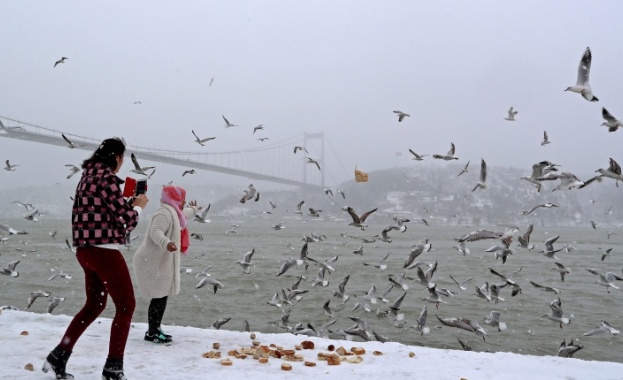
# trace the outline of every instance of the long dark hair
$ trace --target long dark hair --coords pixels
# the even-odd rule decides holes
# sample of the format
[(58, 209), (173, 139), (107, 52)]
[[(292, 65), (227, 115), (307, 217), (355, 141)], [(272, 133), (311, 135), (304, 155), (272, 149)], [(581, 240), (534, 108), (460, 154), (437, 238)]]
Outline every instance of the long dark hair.
[(114, 137), (104, 140), (95, 151), (90, 158), (83, 161), (82, 165), (82, 169), (86, 169), (89, 164), (94, 163), (101, 163), (110, 167), (113, 171), (117, 169), (118, 164), (116, 158), (118, 156), (123, 156), (125, 152), (125, 141), (121, 138)]

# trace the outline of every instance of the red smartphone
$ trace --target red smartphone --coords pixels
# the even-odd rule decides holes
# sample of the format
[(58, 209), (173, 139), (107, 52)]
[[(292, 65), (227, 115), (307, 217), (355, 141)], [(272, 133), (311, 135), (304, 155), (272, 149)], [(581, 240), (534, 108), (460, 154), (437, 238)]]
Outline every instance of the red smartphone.
[(123, 197), (127, 198), (129, 197), (133, 197), (135, 194), (137, 185), (137, 181), (133, 178), (129, 177), (126, 177), (125, 184), (123, 192)]

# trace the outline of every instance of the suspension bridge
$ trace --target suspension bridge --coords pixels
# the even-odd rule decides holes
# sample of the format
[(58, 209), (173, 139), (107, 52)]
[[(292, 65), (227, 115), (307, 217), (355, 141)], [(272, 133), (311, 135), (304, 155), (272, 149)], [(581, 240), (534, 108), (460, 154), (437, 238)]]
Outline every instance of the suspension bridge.
[[(318, 133), (305, 133), (300, 136), (269, 144), (264, 144), (260, 147), (224, 152), (186, 152), (128, 145), (126, 150), (132, 153), (141, 161), (157, 162), (189, 168), (226, 174), (298, 187), (308, 190), (325, 187), (325, 145), (328, 141), (322, 131)], [(51, 129), (6, 117), (0, 115), (0, 137), (15, 139), (31, 142), (66, 147), (70, 146), (63, 135), (71, 141), (75, 149), (94, 151), (102, 140)], [(321, 170), (314, 164), (310, 164), (300, 156), (293, 158), (295, 146), (309, 147), (310, 143), (315, 147), (313, 160), (317, 161)]]

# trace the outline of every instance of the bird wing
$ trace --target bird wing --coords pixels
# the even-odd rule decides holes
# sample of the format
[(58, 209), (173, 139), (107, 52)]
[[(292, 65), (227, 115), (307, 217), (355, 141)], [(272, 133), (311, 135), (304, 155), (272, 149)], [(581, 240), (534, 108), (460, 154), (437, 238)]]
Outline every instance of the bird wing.
[(487, 166), (485, 161), (483, 160), (485, 159), (481, 159), (481, 164), (480, 177), (480, 181), (483, 183), (485, 183), (487, 175)]
[(611, 122), (615, 122), (618, 120), (604, 107), (602, 107), (602, 116), (606, 121)]
[(578, 68), (578, 72), (577, 85), (585, 85), (589, 80), (590, 69), (591, 67), (592, 56), (590, 48), (587, 47), (583, 55)]
[(455, 152), (455, 144), (453, 143), (451, 143), (451, 147), (447, 154), (450, 156), (454, 156)]
[(61, 134), (63, 138), (69, 145), (73, 145), (73, 143), (63, 134)]
[(297, 204), (297, 210), (300, 211), (301, 211), (301, 208), (304, 203), (304, 200), (300, 202)]
[(369, 211), (365, 213), (359, 217), (360, 221), (360, 222), (364, 222), (369, 215), (376, 211), (377, 211), (378, 208), (376, 208), (374, 209)]
[(610, 158), (609, 161), (610, 162), (609, 166), (609, 170), (619, 175), (621, 175), (621, 168), (620, 166), (614, 159)]
[(354, 209), (353, 209), (349, 206), (348, 208), (347, 206), (347, 211), (349, 215), (350, 215), (353, 220), (354, 223), (361, 223), (361, 220), (359, 216), (355, 213)]

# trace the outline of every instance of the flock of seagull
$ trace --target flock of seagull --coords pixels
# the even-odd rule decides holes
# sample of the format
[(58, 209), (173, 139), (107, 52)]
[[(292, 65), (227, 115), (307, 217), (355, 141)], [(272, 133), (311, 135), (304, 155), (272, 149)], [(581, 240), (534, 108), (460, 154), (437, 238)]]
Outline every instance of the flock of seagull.
[[(291, 333), (321, 337), (336, 336), (346, 338), (357, 337), (364, 340), (389, 341), (364, 319), (353, 314), (361, 311), (365, 313), (375, 312), (373, 306), (388, 304), (387, 308), (376, 307), (376, 315), (389, 318), (396, 328), (409, 327), (423, 335), (432, 333), (427, 325), (428, 304), (434, 305), (437, 310), (451, 298), (468, 289), (466, 285), (473, 277), (460, 282), (450, 275), (458, 290), (443, 288), (433, 281), (439, 264), (436, 259), (433, 263), (417, 260), (433, 249), (427, 238), (413, 245), (402, 266), (403, 274), (388, 276), (388, 288), (380, 292), (373, 284), (367, 292), (346, 291), (350, 273), (342, 279), (332, 295), (342, 303), (332, 308), (330, 299), (323, 304), (323, 313), (330, 319), (324, 324), (316, 327), (307, 321), (291, 325), (289, 320), (291, 308), (313, 289), (327, 287), (329, 283), (328, 277), (337, 271), (338, 255), (325, 259), (310, 257), (309, 246), (326, 240), (326, 236), (311, 234), (305, 237), (298, 257), (291, 257), (281, 262), (275, 276), (280, 277), (301, 266), (306, 270), (315, 266), (316, 277), (308, 281), (304, 274), (296, 275), (294, 283), (274, 293), (265, 303), (282, 311), (277, 326)], [(532, 175), (520, 178), (532, 184), (539, 193), (547, 182), (560, 181), (551, 191), (561, 191), (584, 187), (607, 178), (613, 179), (616, 185), (623, 180), (620, 165), (610, 157), (608, 168), (595, 170), (598, 175), (583, 182), (570, 172), (560, 172), (557, 164), (547, 161), (536, 162), (532, 167)], [(483, 239), (497, 242), (484, 252), (492, 253), (495, 260), (501, 259), (502, 266), (516, 253), (511, 244), (520, 229), (516, 227), (501, 231), (475, 230), (456, 238), (456, 250), (464, 255), (470, 254), (469, 244)], [(502, 281), (473, 286), (475, 296), (495, 305), (506, 301), (502, 293), (505, 288), (510, 289), (512, 298), (522, 294), (522, 287), (514, 277), (522, 268), (506, 275), (490, 267), (490, 273)], [(364, 257), (364, 245), (376, 242), (392, 243), (391, 233), (405, 233), (410, 219), (394, 217), (394, 222), (383, 228), (380, 233), (368, 238), (359, 238), (344, 233), (340, 236), (361, 239), (363, 244), (351, 253)], [(564, 90), (577, 93), (590, 102), (598, 101), (589, 84), (589, 78), (592, 56), (588, 47), (581, 60), (576, 84)], [(560, 328), (571, 323), (571, 317), (564, 313), (559, 289), (529, 281), (535, 289), (553, 294), (557, 297), (548, 304), (550, 312), (541, 317), (557, 323)], [(426, 288), (428, 295), (421, 300), (425, 303), (412, 325), (408, 325), (402, 305), (410, 289), (412, 283)], [(465, 330), (485, 340), (489, 333), (476, 319), (463, 317), (443, 317), (437, 315), (436, 319), (444, 326)], [(546, 239), (540, 254), (553, 261), (563, 283), (571, 272), (555, 255), (564, 249), (568, 252), (573, 248), (556, 246), (559, 235)], [(360, 214), (347, 204), (340, 209), (352, 219), (347, 225), (365, 232), (369, 226), (367, 222), (379, 207)], [(610, 289), (620, 289), (616, 281), (623, 281), (623, 276), (613, 272), (604, 272), (588, 267), (587, 271), (597, 277), (596, 283), (610, 293)], [(225, 286), (222, 281), (214, 278), (209, 265), (198, 273), (195, 288), (211, 288), (214, 295)], [(509, 327), (499, 310), (491, 310), (481, 320), (484, 325), (492, 327), (501, 333)], [(347, 318), (355, 324), (347, 329), (332, 329), (349, 300), (354, 297), (358, 299)], [(50, 300), (47, 312), (51, 312), (65, 297), (51, 297), (50, 292), (39, 290), (29, 294), (27, 308), (31, 307), (37, 298), (46, 298)], [(251, 275), (255, 248), (251, 248), (235, 263), (242, 268), (241, 276)], [(618, 335), (620, 331), (605, 320), (600, 325), (584, 333), (586, 337), (604, 334)], [(565, 338), (557, 352), (558, 356), (571, 357), (583, 347), (573, 341), (567, 343)], [(481, 158), (479, 179), (471, 191), (487, 191), (487, 163)], [(517, 237), (519, 247), (531, 252), (536, 246), (529, 241), (534, 228), (531, 223), (526, 231)], [(131, 154), (134, 173), (150, 178), (155, 172), (155, 166), (141, 166), (135, 155)], [(243, 204), (260, 201), (260, 193), (251, 183), (238, 201)], [(603, 107), (604, 124), (612, 133), (623, 125)], [(19, 259), (0, 267), (0, 274), (17, 279)], [(381, 271), (388, 269), (389, 252), (378, 261), (362, 261), (363, 265)], [(11, 235), (26, 234), (0, 222), (0, 239), (5, 243)], [(14, 201), (28, 210), (25, 219), (36, 222), (41, 213), (30, 204)], [(450, 161), (459, 160), (455, 155), (455, 144), (451, 143), (448, 153), (431, 155), (435, 159)], [(547, 209), (562, 207), (551, 203), (542, 203), (520, 213), (526, 217), (540, 208)], [(321, 170), (320, 164), (309, 156), (305, 147), (294, 146), (293, 153), (304, 152), (306, 161)], [(194, 220), (198, 223), (208, 223), (209, 204)], [(202, 146), (217, 137), (201, 138), (192, 130), (195, 142)], [(303, 217), (305, 201), (300, 200), (292, 214)], [(60, 269), (47, 280), (62, 278), (68, 280), (72, 277)], [(306, 216), (320, 219), (322, 210), (310, 207)], [(212, 326), (217, 329), (228, 322), (231, 318), (219, 318)], [(518, 113), (512, 106), (505, 120), (514, 121)], [(409, 149), (414, 161), (422, 161), (426, 156)], [(393, 288), (402, 292), (392, 303), (388, 297)], [(68, 179), (81, 170), (77, 166), (67, 164), (70, 171)], [(17, 166), (6, 160), (5, 171), (15, 171)], [(334, 205), (337, 200), (331, 189), (324, 189)], [(239, 127), (222, 115), (226, 128)], [(396, 110), (399, 123), (410, 114)], [(79, 146), (62, 134), (70, 149)], [(271, 226), (276, 231), (284, 229), (285, 225), (281, 223)], [(546, 130), (541, 145), (550, 144)], [(343, 203), (347, 197), (341, 190), (336, 190)], [(261, 124), (253, 128), (253, 134), (265, 129)], [(469, 171), (469, 160), (458, 175)], [(460, 346), (467, 351), (472, 349), (459, 339)], [(308, 282), (312, 289), (301, 289), (303, 281)], [(203, 240), (201, 233), (193, 233), (194, 239)], [(270, 202), (271, 210), (263, 212), (269, 214), (278, 206)], [(237, 233), (238, 225), (233, 227), (228, 233)], [(187, 170), (181, 175), (194, 174), (195, 170)], [(602, 262), (610, 254), (610, 250), (601, 257)], [(53, 66), (63, 63), (68, 58), (64, 57)], [(189, 268), (182, 267), (183, 272), (190, 273)], [(408, 271), (415, 271), (415, 276), (409, 276)], [(49, 235), (55, 239), (56, 232)]]

